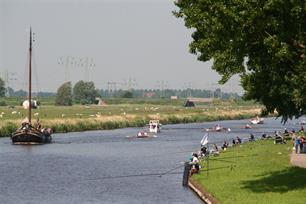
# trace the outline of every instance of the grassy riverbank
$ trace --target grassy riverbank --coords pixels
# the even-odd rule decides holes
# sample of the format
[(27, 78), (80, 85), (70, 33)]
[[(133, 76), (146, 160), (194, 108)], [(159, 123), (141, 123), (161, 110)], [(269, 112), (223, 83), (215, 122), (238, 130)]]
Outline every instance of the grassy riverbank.
[(200, 174), (195, 175), (191, 178), (202, 186), (222, 204), (231, 203), (239, 204), (254, 203), (285, 204), (290, 203), (301, 204), (306, 202), (305, 191), (306, 193), (306, 169), (291, 166), (289, 160), (289, 156), (292, 146), (290, 142), (282, 145), (274, 145), (272, 139), (268, 141), (259, 141), (251, 143), (246, 143), (239, 147), (230, 148), (226, 151), (221, 153), (219, 157), (212, 157), (209, 162), (210, 171), (208, 175), (205, 167), (207, 162), (202, 163), (203, 168)]
[[(221, 120), (250, 118), (260, 113), (260, 106), (253, 103), (226, 101), (217, 101), (213, 103), (202, 104), (192, 108), (185, 108), (179, 103), (166, 104), (161, 105), (145, 103), (136, 104), (132, 104), (128, 102), (121, 104), (115, 104), (104, 106), (95, 106), (97, 105), (85, 106), (77, 105), (68, 107), (54, 106), (49, 105), (41, 107), (32, 111), (34, 123), (38, 117), (44, 126), (50, 127), (56, 132), (66, 132), (92, 130), (121, 128), (126, 127), (142, 127), (146, 125), (150, 119), (159, 119), (162, 124), (187, 123), (194, 122), (214, 121)], [(27, 110), (25, 110), (17, 106), (11, 110), (7, 107), (0, 107), (0, 114), (1, 119), (0, 123), (0, 136), (7, 136), (18, 127), (27, 114)]]

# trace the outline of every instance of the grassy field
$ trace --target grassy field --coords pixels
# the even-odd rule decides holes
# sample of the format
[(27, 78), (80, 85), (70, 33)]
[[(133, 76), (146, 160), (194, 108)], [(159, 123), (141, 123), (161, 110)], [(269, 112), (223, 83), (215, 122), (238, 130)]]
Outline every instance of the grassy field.
[(226, 151), (222, 152), (219, 157), (212, 157), (209, 162), (210, 171), (207, 177), (206, 161), (202, 163), (202, 167), (200, 174), (193, 175), (192, 179), (200, 184), (218, 200), (221, 204), (238, 204), (255, 203), (282, 204), (292, 203), (299, 204), (306, 203), (306, 169), (291, 166), (289, 162), (289, 153), (291, 153), (292, 143), (274, 145), (272, 139), (268, 141), (259, 141), (251, 143), (246, 143), (239, 147), (230, 148)]
[[(154, 100), (149, 103), (151, 101), (137, 101), (131, 100), (120, 100), (105, 106), (92, 105), (88, 106), (81, 105), (65, 106), (43, 105), (32, 111), (32, 121), (34, 122), (38, 119), (42, 122), (43, 126), (50, 127), (56, 132), (64, 132), (120, 128), (133, 126), (140, 127), (145, 126), (152, 119), (158, 119), (164, 124), (184, 123), (210, 121), (232, 119), (236, 119), (249, 118), (260, 113), (261, 106), (252, 103), (228, 101), (217, 101), (210, 103), (196, 105), (196, 107), (188, 108), (183, 107), (181, 102), (177, 102), (167, 103), (163, 101)], [(20, 125), (22, 120), (26, 117), (28, 111), (19, 106), (12, 108), (8, 106), (0, 107), (0, 136), (7, 136)]]

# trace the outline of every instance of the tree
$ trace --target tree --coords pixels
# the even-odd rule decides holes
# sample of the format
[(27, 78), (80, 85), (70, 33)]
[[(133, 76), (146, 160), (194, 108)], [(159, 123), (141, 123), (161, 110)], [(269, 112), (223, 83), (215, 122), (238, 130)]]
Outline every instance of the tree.
[(122, 98), (133, 98), (133, 92), (129, 91), (125, 91), (122, 95)]
[(55, 101), (55, 105), (70, 106), (72, 105), (72, 87), (71, 82), (67, 82), (63, 84), (57, 89), (57, 92)]
[(1, 77), (0, 79), (0, 97), (4, 97), (6, 92), (5, 84), (3, 80), (2, 79)]
[(98, 90), (95, 89), (95, 86), (93, 82), (85, 82), (81, 80), (82, 81), (77, 82), (74, 87), (73, 90), (73, 96), (76, 103), (87, 104), (91, 104), (95, 103), (95, 99), (98, 95), (99, 97)]
[(271, 113), (276, 110), (285, 122), (289, 118), (298, 117), (306, 113), (306, 56), (306, 2), (303, 0), (259, 0), (255, 1), (235, 0), (220, 0), (216, 1), (208, 0), (179, 0), (176, 4), (180, 9), (173, 13), (178, 17), (184, 19), (186, 27), (194, 30), (192, 36), (193, 40), (190, 45), (190, 52), (197, 55), (199, 61), (207, 61), (213, 58), (213, 64), (212, 69), (216, 70), (223, 78), (218, 83), (225, 83), (232, 75), (239, 74), (241, 78), (241, 84), (245, 91), (244, 99), (254, 99), (262, 103), (265, 107), (265, 113)]
[(19, 90), (14, 92), (14, 96), (20, 96), (24, 97), (27, 96), (27, 92), (21, 89), (19, 89)]
[(14, 96), (14, 92), (13, 88), (9, 87), (7, 87), (7, 92), (8, 96)]

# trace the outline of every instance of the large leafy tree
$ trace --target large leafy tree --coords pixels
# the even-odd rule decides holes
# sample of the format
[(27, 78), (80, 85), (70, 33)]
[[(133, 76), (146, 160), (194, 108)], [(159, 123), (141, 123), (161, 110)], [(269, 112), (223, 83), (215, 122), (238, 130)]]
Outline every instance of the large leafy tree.
[(245, 99), (254, 99), (262, 103), (265, 107), (265, 113), (277, 111), (279, 115), (283, 117), (284, 121), (295, 116), (298, 117), (306, 113), (306, 6), (306, 0), (186, 0), (180, 0), (175, 3), (180, 9), (173, 13), (178, 17), (184, 19), (186, 27), (193, 30), (192, 36), (193, 40), (190, 45), (190, 49), (191, 53), (196, 54), (199, 61), (204, 61), (213, 60), (213, 69), (217, 71), (222, 77), (219, 83), (225, 83), (232, 75), (239, 74), (241, 77), (241, 83), (245, 91)]
[(71, 82), (66, 82), (59, 87), (57, 91), (55, 103), (57, 105), (67, 106), (71, 106), (72, 104), (72, 87)]
[(0, 78), (0, 97), (6, 96), (5, 95), (6, 90), (4, 80), (3, 82), (2, 78)]
[(76, 83), (73, 89), (73, 94), (75, 102), (83, 104), (91, 104), (95, 103), (95, 98), (99, 95), (98, 93), (98, 89), (97, 91), (93, 82), (85, 82), (81, 80)]

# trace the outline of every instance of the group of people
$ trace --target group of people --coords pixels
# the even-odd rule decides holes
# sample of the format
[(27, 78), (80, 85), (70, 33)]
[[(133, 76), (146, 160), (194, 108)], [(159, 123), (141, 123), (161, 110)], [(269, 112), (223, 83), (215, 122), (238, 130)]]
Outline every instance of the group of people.
[[(295, 130), (293, 129), (290, 131), (289, 131), (286, 129), (285, 129), (283, 134), (280, 133), (275, 131), (274, 135), (275, 137), (275, 144), (280, 143), (286, 143), (284, 136), (285, 137), (291, 137), (292, 142), (293, 144), (293, 148), (295, 151), (295, 153), (306, 153), (306, 137), (302, 135), (301, 136), (297, 136)], [(304, 129), (302, 125), (298, 132), (304, 132)]]
[[(291, 136), (294, 146), (296, 154), (297, 153), (306, 153), (306, 137), (304, 136), (300, 136), (296, 137), (294, 129), (291, 131), (287, 131), (289, 130), (285, 129), (283, 135), (279, 132), (275, 131), (273, 136), (269, 136), (265, 133), (263, 133), (261, 139), (275, 138), (275, 143), (286, 143), (284, 138), (286, 137), (284, 136)], [(213, 148), (209, 151), (206, 146), (202, 145), (199, 153), (192, 153), (190, 158), (191, 166), (192, 164), (191, 171), (190, 170), (191, 175), (195, 173), (198, 173), (200, 169), (199, 160), (200, 157), (204, 157), (210, 155), (218, 156), (220, 151), (217, 145), (213, 143)], [(236, 138), (232, 138), (232, 146), (236, 146), (241, 144), (242, 143), (242, 139), (241, 138), (237, 136)], [(221, 147), (221, 150), (224, 151), (229, 147), (229, 143), (225, 140)], [(253, 142), (255, 141), (255, 136), (251, 133), (249, 138), (248, 141)], [(300, 132), (304, 132), (303, 125), (299, 131)]]
[(237, 136), (236, 139), (232, 138), (232, 144), (233, 146), (238, 145), (240, 145), (242, 142), (241, 138)]
[(35, 128), (45, 135), (51, 135), (53, 132), (51, 128), (42, 128), (41, 122), (40, 121), (38, 117), (37, 120), (34, 126)]

